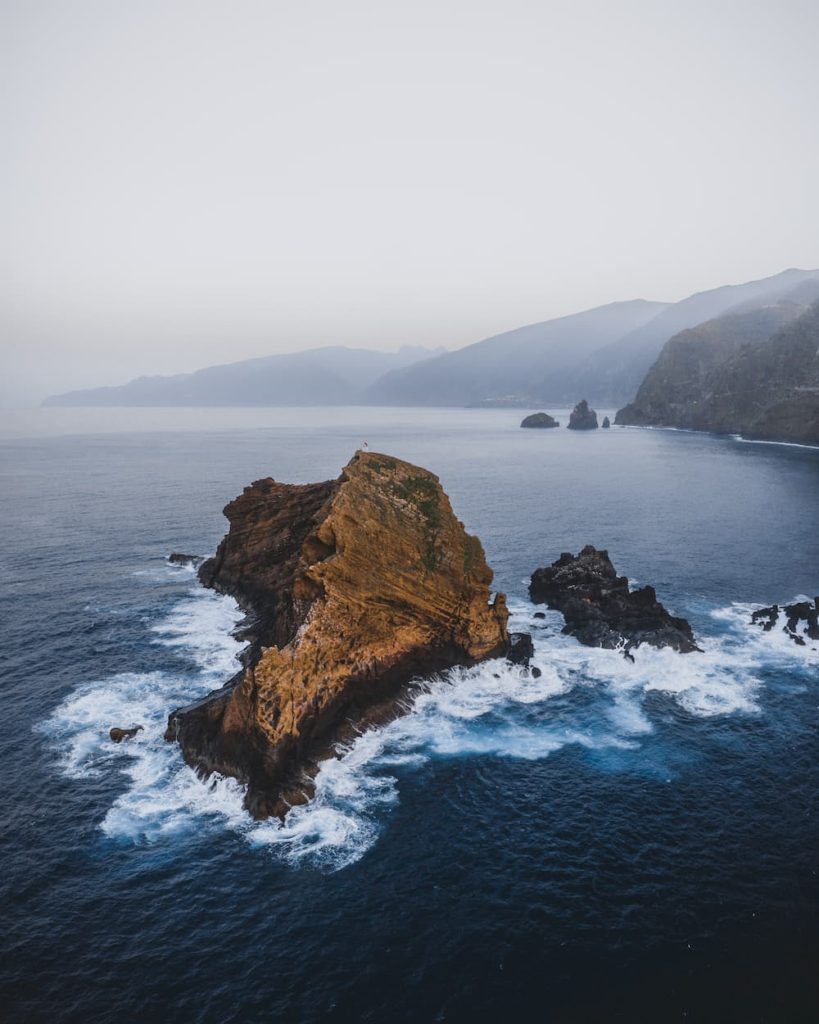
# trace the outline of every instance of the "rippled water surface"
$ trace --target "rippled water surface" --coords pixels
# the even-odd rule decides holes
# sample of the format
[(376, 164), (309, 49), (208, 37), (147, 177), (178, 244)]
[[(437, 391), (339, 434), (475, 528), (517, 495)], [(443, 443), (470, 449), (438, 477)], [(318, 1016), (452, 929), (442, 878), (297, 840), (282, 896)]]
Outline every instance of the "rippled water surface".
[[(3, 687), (3, 1004), (14, 1021), (345, 1021), (817, 1020), (817, 834), (819, 650), (748, 626), (754, 606), (819, 593), (819, 451), (667, 431), (522, 431), (515, 411), (303, 410), (51, 411), (6, 417), (0, 424)], [(248, 821), (234, 780), (198, 781), (162, 737), (168, 711), (211, 690), (233, 673), (238, 646), (229, 633), (239, 616), (233, 601), (199, 589), (192, 571), (165, 563), (169, 550), (210, 553), (225, 530), (221, 507), (261, 475), (298, 483), (335, 476), (364, 437), (372, 447), (420, 463), (438, 473), (467, 529), (480, 535), (518, 626), (534, 633), (539, 679), (499, 661), (446, 674), (418, 691), (412, 713), (358, 739), (320, 770), (315, 800), (278, 823)], [(525, 587), (531, 570), (587, 543), (608, 548), (619, 571), (656, 586), (661, 600), (693, 622), (703, 654), (640, 649), (633, 664), (560, 635), (560, 617), (534, 618)], [(106, 738), (110, 725), (144, 724), (136, 740), (118, 747)]]

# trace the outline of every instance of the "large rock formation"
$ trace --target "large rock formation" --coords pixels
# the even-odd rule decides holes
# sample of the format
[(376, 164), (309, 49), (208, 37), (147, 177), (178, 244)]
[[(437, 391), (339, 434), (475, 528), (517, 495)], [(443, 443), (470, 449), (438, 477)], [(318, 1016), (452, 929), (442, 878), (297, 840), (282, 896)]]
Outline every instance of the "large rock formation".
[(221, 772), (247, 784), (246, 806), (256, 818), (279, 814), (310, 797), (316, 762), (332, 754), (336, 742), (398, 711), (408, 681), (459, 664), (471, 664), (507, 651), (507, 611), (502, 593), (490, 604), (491, 575), (479, 540), (467, 534), (433, 473), (377, 453), (357, 453), (337, 480), (307, 485), (285, 485), (268, 478), (254, 483), (224, 509), (231, 527), (214, 556), (200, 567), (202, 583), (235, 597), (248, 614), (242, 635), (251, 640), (244, 657), (244, 669), (221, 690), (170, 715), (167, 738), (180, 741), (186, 761), (202, 773)]
[(590, 430), (598, 428), (598, 422), (595, 410), (590, 408), (585, 398), (579, 402), (574, 408), (570, 416), (568, 428), (574, 430)]
[(670, 340), (641, 385), (634, 402), (617, 412), (617, 424), (666, 426), (723, 433), (739, 433), (750, 438), (819, 444), (819, 303), (807, 304), (816, 296), (817, 286), (807, 283), (789, 301), (715, 319), (690, 330), (684, 331)]
[(530, 598), (562, 612), (566, 621), (563, 632), (574, 636), (586, 645), (612, 649), (622, 646), (627, 650), (645, 643), (655, 647), (671, 647), (683, 653), (698, 650), (691, 628), (686, 620), (671, 616), (657, 599), (654, 589), (649, 585), (630, 593), (628, 577), (618, 577), (606, 551), (588, 545), (576, 556), (566, 552), (549, 567), (536, 570), (531, 577)]
[(538, 412), (525, 417), (519, 425), (523, 428), (554, 428), (559, 427), (559, 422), (550, 415), (544, 412)]

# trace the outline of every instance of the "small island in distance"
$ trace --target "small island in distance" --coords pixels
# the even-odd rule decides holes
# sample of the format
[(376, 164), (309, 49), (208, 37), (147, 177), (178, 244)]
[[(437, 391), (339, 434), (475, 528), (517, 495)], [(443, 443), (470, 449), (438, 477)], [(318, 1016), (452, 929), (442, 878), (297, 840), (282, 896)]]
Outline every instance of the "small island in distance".
[(560, 426), (559, 422), (550, 415), (544, 412), (538, 412), (525, 417), (519, 425), (523, 428), (529, 428), (542, 429), (555, 428)]

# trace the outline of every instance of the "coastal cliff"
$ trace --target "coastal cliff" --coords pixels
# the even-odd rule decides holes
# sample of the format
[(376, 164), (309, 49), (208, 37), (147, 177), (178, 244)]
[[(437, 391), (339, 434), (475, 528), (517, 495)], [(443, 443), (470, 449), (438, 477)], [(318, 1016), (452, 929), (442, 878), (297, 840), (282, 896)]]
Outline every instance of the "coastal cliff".
[(316, 763), (332, 754), (335, 744), (361, 729), (400, 712), (407, 682), (458, 664), (468, 665), (507, 651), (506, 606), (502, 593), (490, 604), (491, 573), (479, 540), (465, 532), (437, 478), (430, 472), (386, 455), (358, 452), (335, 481), (293, 486), (268, 479), (256, 481), (224, 509), (231, 526), (215, 554), (199, 569), (201, 583), (236, 598), (248, 616), (240, 635), (249, 641), (241, 670), (223, 689), (170, 715), (166, 739), (179, 741), (186, 761), (203, 774), (217, 772), (238, 778), (247, 785), (246, 806), (257, 819), (286, 813), (289, 806), (309, 800)]
[(819, 302), (809, 306), (793, 301), (715, 319), (671, 338), (643, 382), (634, 401), (616, 414), (616, 424), (666, 426), (723, 433), (738, 433), (753, 439), (819, 444)]

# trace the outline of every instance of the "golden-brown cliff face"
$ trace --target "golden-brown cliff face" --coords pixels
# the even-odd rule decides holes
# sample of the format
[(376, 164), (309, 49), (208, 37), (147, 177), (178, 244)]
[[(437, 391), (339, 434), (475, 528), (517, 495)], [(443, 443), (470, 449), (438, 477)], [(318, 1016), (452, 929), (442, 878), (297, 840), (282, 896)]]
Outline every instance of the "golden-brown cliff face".
[(204, 584), (234, 595), (255, 619), (245, 670), (226, 688), (201, 703), (171, 714), (168, 737), (180, 739), (187, 761), (201, 770), (233, 774), (248, 783), (248, 807), (257, 817), (283, 813), (289, 804), (309, 797), (311, 769), (354, 724), (359, 728), (397, 711), (396, 700), (409, 680), (458, 664), (468, 664), (505, 652), (507, 614), (503, 594), (489, 604), (492, 577), (479, 540), (467, 534), (435, 475), (403, 461), (375, 453), (357, 453), (336, 481), (303, 486), (257, 481), (225, 509), (231, 528), (214, 557), (199, 572)]

